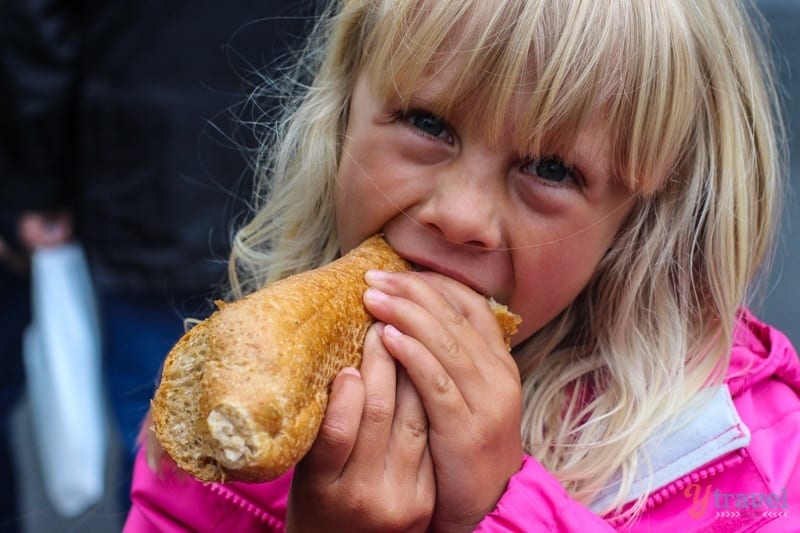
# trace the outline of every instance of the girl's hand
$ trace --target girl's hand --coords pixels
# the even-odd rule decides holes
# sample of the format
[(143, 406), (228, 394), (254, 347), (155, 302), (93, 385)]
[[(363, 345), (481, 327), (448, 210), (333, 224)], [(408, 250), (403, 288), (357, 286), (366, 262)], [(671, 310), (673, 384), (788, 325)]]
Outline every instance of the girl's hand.
[(366, 337), (360, 375), (355, 369), (345, 369), (334, 380), (326, 413), (315, 443), (307, 455), (296, 467), (288, 503), (287, 531), (424, 531), (428, 526), (435, 502), (435, 482), (432, 462), (428, 447), (427, 421), (421, 400), (405, 372), (387, 352), (380, 339), (383, 323), (371, 327)]
[(485, 298), (458, 282), (434, 273), (390, 273), (373, 271), (366, 275), (370, 288), (363, 297), (368, 310), (379, 320), (387, 324), (382, 330), (381, 338), (386, 349), (403, 365), (421, 398), (429, 421), (429, 444), (435, 469), (437, 502), (431, 525), (435, 531), (471, 531), (494, 507), (504, 492), (509, 478), (518, 471), (522, 462), (521, 425), (521, 387), (518, 369), (506, 346), (497, 322)]

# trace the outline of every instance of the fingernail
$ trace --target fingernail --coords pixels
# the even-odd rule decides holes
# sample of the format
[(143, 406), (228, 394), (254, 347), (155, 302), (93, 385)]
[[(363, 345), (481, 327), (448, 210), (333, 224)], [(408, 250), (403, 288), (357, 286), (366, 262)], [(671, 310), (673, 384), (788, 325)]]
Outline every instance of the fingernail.
[(352, 375), (360, 378), (361, 376), (360, 371), (357, 369), (353, 367), (346, 367), (340, 371), (340, 375)]
[(384, 281), (388, 279), (389, 273), (384, 271), (378, 270), (368, 270), (365, 275), (365, 280), (369, 285), (379, 284)]
[(380, 322), (375, 322), (373, 326), (375, 329), (376, 333), (380, 336), (382, 335), (385, 325), (384, 323)]
[(387, 324), (383, 329), (383, 334), (384, 334), (389, 337), (394, 338), (399, 338), (402, 334), (398, 329), (390, 324)]
[(368, 288), (364, 294), (364, 301), (378, 302), (386, 300), (387, 296), (386, 294), (379, 290), (374, 288)]
[(339, 372), (331, 384), (331, 391), (332, 393), (339, 390), (343, 385), (346, 380), (343, 380), (342, 377), (347, 375), (356, 377), (361, 380), (361, 375), (358, 369), (351, 367), (347, 367), (339, 371)]

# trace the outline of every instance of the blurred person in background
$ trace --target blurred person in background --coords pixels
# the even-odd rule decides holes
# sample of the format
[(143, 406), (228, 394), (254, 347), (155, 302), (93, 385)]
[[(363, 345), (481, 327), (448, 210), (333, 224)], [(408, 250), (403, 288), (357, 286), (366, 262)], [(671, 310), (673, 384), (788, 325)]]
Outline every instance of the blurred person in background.
[(8, 241), (0, 237), (0, 298), (4, 304), (0, 308), (0, 353), (2, 357), (3, 370), (0, 374), (0, 531), (10, 533), (18, 530), (16, 523), (17, 512), (16, 479), (11, 451), (12, 445), (10, 436), (11, 412), (22, 391), (23, 383), (23, 374), (21, 354), (22, 332), (30, 319), (29, 293), (27, 275), (20, 259), (12, 250)]
[[(25, 254), (39, 246), (54, 246), (77, 237), (87, 252), (98, 292), (104, 324), (105, 362), (110, 400), (125, 452), (123, 483), (118, 489), (125, 505), (140, 422), (149, 407), (161, 361), (184, 330), (183, 317), (202, 318), (210, 313), (214, 286), (223, 280), (232, 229), (250, 194), (246, 147), (256, 144), (241, 121), (241, 103), (267, 67), (284, 56), (312, 24), (313, 2), (282, 0), (108, 1), (4, 0), (0, 5), (0, 210), (6, 254), (0, 284), (3, 299), (2, 336), (4, 359), (2, 393), (4, 414), (22, 385), (19, 336), (28, 319)], [(268, 114), (271, 103), (260, 102), (251, 109)], [(13, 487), (12, 472), (1, 471), (2, 481)], [(13, 501), (0, 493), (0, 502)]]
[(56, 212), (45, 215), (27, 213), (19, 217), (7, 210), (0, 210), (0, 300), (3, 304), (0, 308), (0, 354), (4, 370), (0, 374), (0, 532), (9, 533), (19, 531), (18, 499), (16, 494), (17, 478), (13, 461), (11, 431), (11, 413), (22, 393), (25, 384), (22, 357), (22, 343), (23, 331), (31, 319), (30, 289), (27, 254), (19, 245), (24, 233), (24, 240), (40, 247), (55, 246), (69, 239), (70, 235), (61, 233), (68, 230), (69, 225), (63, 223), (64, 214)]

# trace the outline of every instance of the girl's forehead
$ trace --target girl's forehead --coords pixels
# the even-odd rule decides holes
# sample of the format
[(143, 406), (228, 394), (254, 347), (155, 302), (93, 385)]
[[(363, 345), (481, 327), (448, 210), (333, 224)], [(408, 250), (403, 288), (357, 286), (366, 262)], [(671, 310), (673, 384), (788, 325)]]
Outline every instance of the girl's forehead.
[[(672, 0), (609, 1), (583, 0), (463, 0), (455, 3), (429, 0), (393, 0), (391, 8), (370, 19), (361, 66), (367, 69), (377, 94), (385, 99), (398, 98), (405, 104), (424, 94), (434, 111), (447, 115), (464, 109), (495, 137), (507, 129), (509, 117), (514, 118), (515, 144), (541, 153), (575, 145), (580, 132), (600, 115), (607, 121), (615, 174), (629, 180), (632, 188), (654, 191), (664, 180), (691, 132), (695, 118), (691, 111), (698, 99), (691, 64), (672, 64), (675, 58), (690, 57), (682, 52), (694, 45), (673, 31), (681, 21), (667, 20)], [(674, 140), (665, 143), (663, 132), (669, 131)]]
[(606, 129), (604, 111), (600, 106), (587, 101), (590, 96), (577, 96), (571, 101), (564, 99), (559, 102), (559, 116), (548, 116), (548, 112), (542, 108), (541, 99), (548, 95), (537, 86), (535, 75), (538, 67), (531, 61), (517, 73), (504, 73), (489, 70), (488, 65), (477, 74), (473, 50), (446, 49), (430, 56), (428, 63), (416, 65), (412, 69), (397, 62), (389, 75), (376, 64), (368, 72), (370, 83), (378, 98), (407, 110), (423, 108), (438, 115), (450, 122), (480, 127), (489, 139), (497, 144), (511, 145), (521, 154), (554, 154), (569, 160), (581, 133), (590, 128), (594, 131)]
[[(369, 73), (378, 95), (386, 100), (398, 98), (406, 107), (413, 101), (424, 101), (430, 110), (447, 117), (455, 115), (480, 123), (490, 136), (498, 138), (512, 126), (515, 144), (522, 150), (549, 151), (573, 145), (586, 123), (596, 118), (607, 98), (608, 64), (598, 60), (590, 69), (585, 63), (589, 52), (574, 44), (571, 52), (562, 51), (558, 61), (554, 56), (553, 34), (542, 21), (519, 19), (535, 6), (546, 2), (503, 2), (493, 0), (480, 2), (416, 2), (418, 10), (394, 12), (385, 19), (394, 23), (392, 28), (376, 27), (373, 33), (381, 35), (367, 55)], [(570, 68), (561, 68), (562, 62)]]

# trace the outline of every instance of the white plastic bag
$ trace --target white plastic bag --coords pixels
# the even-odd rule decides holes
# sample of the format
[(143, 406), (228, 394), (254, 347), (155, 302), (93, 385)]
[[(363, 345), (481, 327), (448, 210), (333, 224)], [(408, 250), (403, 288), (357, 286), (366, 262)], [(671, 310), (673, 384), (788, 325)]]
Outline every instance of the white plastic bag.
[(65, 517), (77, 516), (103, 497), (107, 441), (102, 388), (100, 332), (96, 299), (84, 253), (80, 245), (71, 243), (56, 248), (37, 250), (32, 256), (31, 275), (32, 321), (25, 332), (23, 357), (25, 365), (29, 401), (31, 406), (35, 439), (37, 444), (46, 492), (56, 510)]

